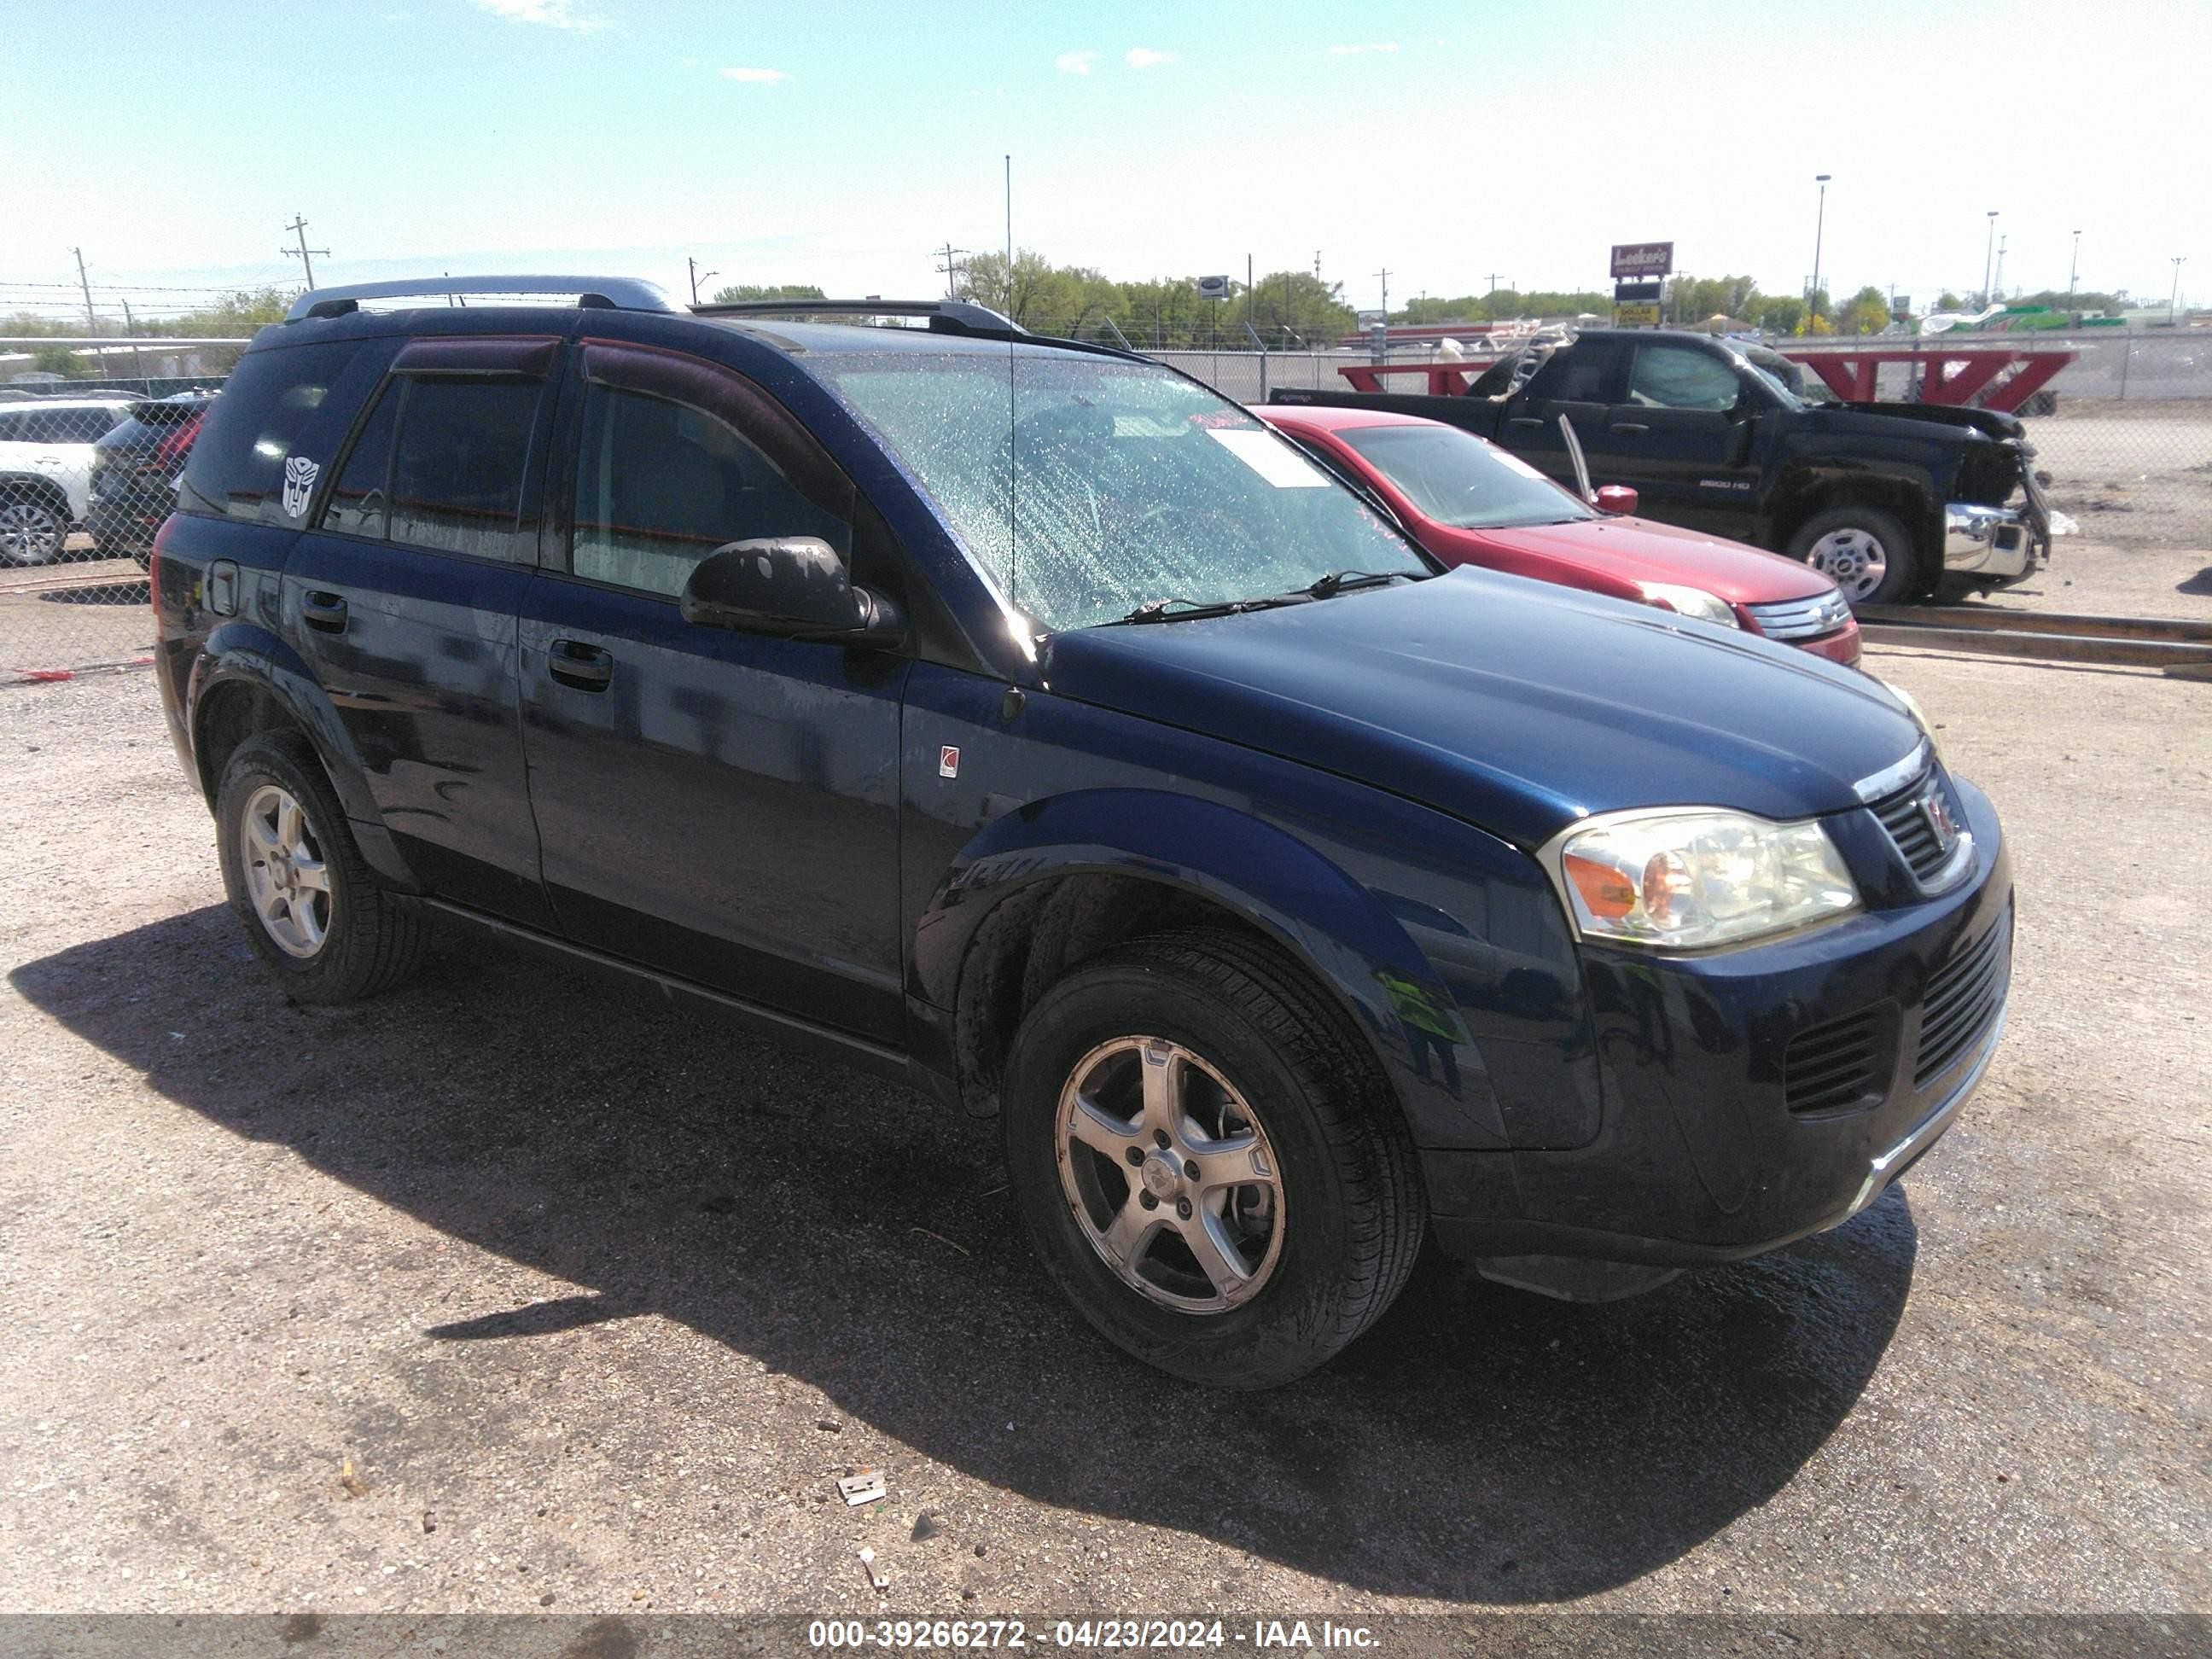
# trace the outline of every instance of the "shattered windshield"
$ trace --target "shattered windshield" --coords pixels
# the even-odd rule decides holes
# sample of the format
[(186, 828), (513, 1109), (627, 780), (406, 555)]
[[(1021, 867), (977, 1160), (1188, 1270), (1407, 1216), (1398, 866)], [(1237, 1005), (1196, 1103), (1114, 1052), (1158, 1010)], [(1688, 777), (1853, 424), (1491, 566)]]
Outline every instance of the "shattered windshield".
[(902, 459), (934, 499), (975, 562), (1013, 604), (1051, 629), (1122, 621), (1141, 609), (1180, 601), (1199, 608), (1284, 596), (1346, 571), (1420, 579), (1431, 568), (1387, 520), (1253, 416), (1193, 382), (1153, 365), (1065, 353), (897, 352), (827, 356), (813, 365)]

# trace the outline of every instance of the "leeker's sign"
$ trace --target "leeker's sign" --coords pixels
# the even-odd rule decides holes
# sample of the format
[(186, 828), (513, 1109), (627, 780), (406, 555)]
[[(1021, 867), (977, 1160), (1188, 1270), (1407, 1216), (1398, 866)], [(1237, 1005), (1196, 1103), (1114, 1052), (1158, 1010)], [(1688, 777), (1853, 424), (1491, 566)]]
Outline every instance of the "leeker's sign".
[(1615, 245), (1611, 249), (1611, 275), (1615, 278), (1668, 276), (1672, 271), (1674, 245), (1669, 241)]

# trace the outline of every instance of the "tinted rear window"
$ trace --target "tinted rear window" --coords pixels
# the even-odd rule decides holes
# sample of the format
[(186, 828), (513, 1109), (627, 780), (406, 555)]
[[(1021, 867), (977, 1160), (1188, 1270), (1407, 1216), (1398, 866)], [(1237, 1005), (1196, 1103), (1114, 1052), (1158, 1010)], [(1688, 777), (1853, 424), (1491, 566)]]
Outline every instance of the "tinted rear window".
[(521, 532), (519, 517), (532, 433), (542, 385), (535, 381), (423, 379), (407, 385), (392, 471), (389, 533), (392, 539), (435, 550), (531, 562), (535, 548)]
[(363, 343), (345, 341), (248, 352), (211, 405), (178, 491), (179, 510), (258, 519), (263, 502), (280, 494), (286, 455)]

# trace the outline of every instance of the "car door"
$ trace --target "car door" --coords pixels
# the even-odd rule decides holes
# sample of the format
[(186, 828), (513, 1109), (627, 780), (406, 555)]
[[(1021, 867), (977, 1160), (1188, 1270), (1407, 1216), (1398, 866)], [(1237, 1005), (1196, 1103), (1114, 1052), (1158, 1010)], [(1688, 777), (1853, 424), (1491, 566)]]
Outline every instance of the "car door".
[(1500, 444), (1571, 489), (1576, 487), (1576, 471), (1559, 426), (1560, 417), (1567, 417), (1595, 470), (1595, 452), (1602, 441), (1609, 408), (1619, 396), (1624, 355), (1616, 342), (1607, 339), (1583, 337), (1555, 349), (1508, 409), (1499, 428)]
[(284, 569), (282, 601), (289, 629), (335, 708), (360, 758), (372, 796), (408, 865), (437, 895), (529, 926), (550, 927), (525, 774), (518, 702), (516, 619), (537, 552), (536, 500), (548, 443), (557, 340), (477, 337), (416, 339), (399, 350), (381, 385), (368, 397), (313, 525), (296, 543)]
[(725, 544), (762, 538), (818, 536), (848, 559), (857, 580), (882, 584), (875, 564), (897, 556), (872, 512), (799, 424), (756, 385), (717, 364), (659, 349), (590, 341), (572, 373), (565, 527), (547, 533), (545, 565), (526, 593), (521, 626), (524, 736), (547, 886), (561, 931), (578, 942), (829, 1026), (890, 1041), (902, 1033), (897, 850), (898, 754), (906, 658), (880, 651), (742, 634), (685, 622), (678, 600), (692, 566)]
[(1590, 459), (1595, 482), (1631, 485), (1638, 490), (1641, 511), (1654, 518), (1723, 534), (1744, 534), (1756, 501), (1756, 470), (1749, 465), (1755, 412), (1749, 387), (1730, 362), (1688, 342), (1657, 336), (1633, 343), (1622, 398), (1607, 411), (1604, 442), (1594, 447)]

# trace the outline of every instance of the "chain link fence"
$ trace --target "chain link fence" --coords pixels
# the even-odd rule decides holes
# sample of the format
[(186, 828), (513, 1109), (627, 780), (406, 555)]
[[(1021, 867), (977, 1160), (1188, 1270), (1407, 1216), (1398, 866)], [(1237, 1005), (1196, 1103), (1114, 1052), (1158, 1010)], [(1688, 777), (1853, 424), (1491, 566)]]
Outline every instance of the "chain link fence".
[[(150, 660), (152, 633), (143, 563), (220, 375), (171, 374), (0, 387), (0, 683), (41, 680)], [(2027, 422), (2055, 505), (2077, 520), (2083, 540), (2121, 547), (2212, 548), (2212, 331), (2110, 331), (2056, 338), (1960, 340), (1948, 344), (2076, 352), (2048, 386), (2054, 407)], [(1243, 403), (1261, 404), (1282, 387), (1346, 388), (1343, 369), (1374, 362), (1367, 350), (1243, 351), (1198, 349), (1154, 354)], [(1905, 398), (1913, 392), (1912, 364), (1884, 364), (1877, 374), (1878, 396)], [(1852, 342), (1825, 348), (1849, 354)], [(1899, 343), (1870, 338), (1866, 348)]]

